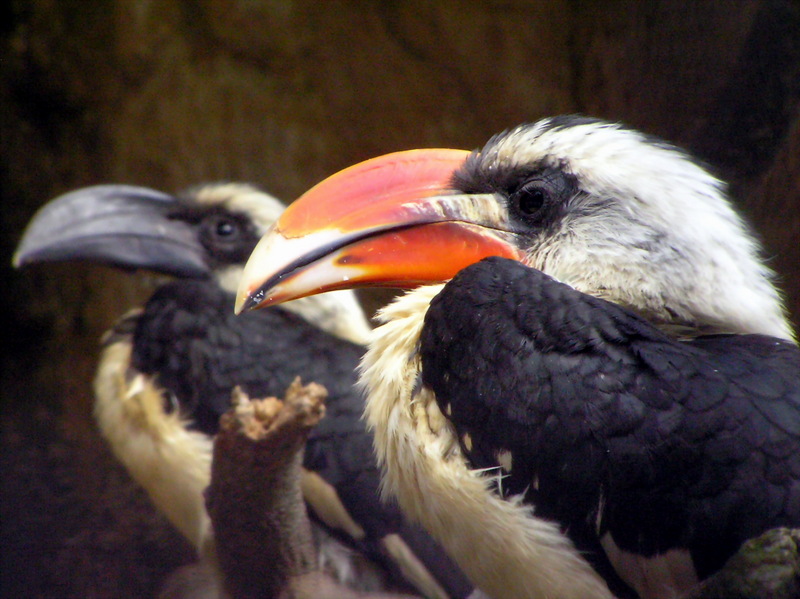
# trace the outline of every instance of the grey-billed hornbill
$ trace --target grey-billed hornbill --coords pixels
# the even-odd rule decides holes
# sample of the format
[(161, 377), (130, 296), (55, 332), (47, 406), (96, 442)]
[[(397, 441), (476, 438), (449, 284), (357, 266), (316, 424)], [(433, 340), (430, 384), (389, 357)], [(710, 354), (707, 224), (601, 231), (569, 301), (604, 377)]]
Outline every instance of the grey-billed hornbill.
[(238, 184), (201, 185), (178, 196), (134, 186), (104, 185), (80, 189), (45, 204), (30, 223), (15, 255), (15, 265), (57, 261), (87, 261), (128, 269), (142, 269), (174, 276), (174, 280), (161, 284), (143, 308), (122, 318), (105, 340), (95, 382), (95, 414), (101, 432), (134, 479), (144, 487), (158, 509), (202, 552), (212, 537), (203, 494), (209, 482), (213, 439), (219, 416), (230, 408), (231, 392), (238, 385), (252, 397), (280, 396), (296, 375), (323, 384), (329, 390), (325, 417), (309, 436), (304, 457), (303, 493), (318, 526), (321, 565), (342, 581), (358, 588), (375, 588), (374, 572), (362, 565), (364, 555), (391, 572), (395, 584), (404, 577), (429, 597), (462, 597), (469, 594), (469, 583), (428, 535), (404, 519), (398, 507), (379, 501), (379, 472), (372, 451), (372, 439), (361, 419), (364, 399), (355, 387), (357, 365), (371, 329), (354, 294), (347, 290), (330, 299), (256, 313), (243, 319), (234, 316), (234, 291), (244, 263), (258, 240), (284, 209), (283, 204), (253, 186)]
[(237, 298), (237, 311), (329, 290), (374, 285), (415, 288), (387, 307), (361, 366), (361, 382), (367, 391), (366, 418), (373, 429), (385, 490), (447, 549), (476, 585), (495, 597), (609, 597), (608, 584), (619, 596), (676, 597), (719, 568), (744, 540), (775, 526), (800, 526), (800, 356), (770, 273), (758, 256), (759, 247), (729, 202), (723, 184), (679, 149), (622, 126), (580, 116), (564, 116), (524, 125), (494, 137), (480, 151), (412, 150), (368, 160), (329, 177), (292, 204), (249, 258)]

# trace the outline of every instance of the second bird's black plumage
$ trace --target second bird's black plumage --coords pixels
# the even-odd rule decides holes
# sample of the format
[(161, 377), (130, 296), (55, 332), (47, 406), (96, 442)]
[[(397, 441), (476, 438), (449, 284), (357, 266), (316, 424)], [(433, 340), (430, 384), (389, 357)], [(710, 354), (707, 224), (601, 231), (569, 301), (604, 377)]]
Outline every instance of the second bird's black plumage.
[[(225, 292), (213, 281), (179, 280), (161, 286), (148, 301), (142, 314), (138, 317), (134, 337), (132, 364), (139, 371), (157, 376), (159, 383), (168, 389), (178, 401), (183, 412), (192, 415), (194, 428), (213, 434), (217, 431), (219, 417), (230, 408), (231, 389), (238, 384), (250, 397), (281, 396), (295, 376), (325, 385), (334, 401), (328, 408), (323, 424), (340, 412), (345, 413), (350, 423), (344, 432), (365, 431), (359, 420), (363, 401), (354, 387), (354, 371), (363, 352), (361, 347), (326, 333), (297, 315), (284, 309), (264, 310), (237, 317), (231, 308), (232, 295)], [(362, 463), (370, 462), (367, 455)]]
[(211, 436), (216, 433), (220, 416), (231, 407), (231, 389), (238, 385), (251, 397), (282, 396), (294, 378), (299, 375), (305, 384), (312, 381), (325, 386), (328, 392), (325, 416), (312, 431), (306, 444), (303, 467), (319, 475), (334, 488), (347, 511), (366, 533), (360, 541), (343, 534), (342, 539), (391, 570), (396, 581), (404, 579), (395, 562), (387, 560), (379, 542), (389, 534), (399, 534), (417, 556), (435, 572), (439, 582), (454, 597), (468, 596), (471, 587), (460, 572), (422, 530), (408, 523), (396, 505), (379, 501), (380, 474), (372, 450), (372, 438), (361, 419), (364, 400), (355, 385), (355, 372), (364, 348), (322, 331), (295, 314), (281, 308), (271, 308), (236, 316), (231, 308), (233, 297), (212, 280), (177, 280), (162, 286), (154, 293), (137, 319), (133, 338), (132, 367), (154, 377), (174, 403), (169, 409), (177, 409), (192, 421), (190, 425)]
[(421, 338), (422, 378), (460, 433), (462, 449), (475, 467), (498, 469), (498, 490), (506, 496), (521, 494), (535, 506), (537, 515), (558, 521), (583, 551), (596, 549), (599, 539), (608, 531), (622, 550), (648, 557), (675, 548), (688, 548), (701, 578), (720, 568), (744, 541), (768, 529), (800, 522), (800, 348), (787, 341), (761, 335), (710, 335), (682, 341), (669, 337), (639, 316), (612, 303), (582, 293), (516, 261), (490, 257), (458, 274), (430, 304)]

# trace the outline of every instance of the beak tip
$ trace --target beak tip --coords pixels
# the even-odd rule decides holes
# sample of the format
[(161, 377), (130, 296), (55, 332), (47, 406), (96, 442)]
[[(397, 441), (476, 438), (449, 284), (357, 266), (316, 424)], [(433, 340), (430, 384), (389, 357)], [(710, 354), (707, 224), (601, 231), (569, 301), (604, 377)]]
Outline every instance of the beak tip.
[(250, 307), (248, 305), (249, 295), (248, 293), (242, 293), (240, 290), (236, 297), (234, 308), (234, 314), (238, 316), (247, 309)]
[(19, 269), (36, 262), (36, 252), (32, 252), (21, 243), (15, 250), (11, 260), (11, 264), (14, 269)]
[(254, 290), (242, 284), (237, 293), (234, 308), (234, 314), (239, 315), (243, 313), (257, 308), (264, 303), (264, 294), (263, 290)]

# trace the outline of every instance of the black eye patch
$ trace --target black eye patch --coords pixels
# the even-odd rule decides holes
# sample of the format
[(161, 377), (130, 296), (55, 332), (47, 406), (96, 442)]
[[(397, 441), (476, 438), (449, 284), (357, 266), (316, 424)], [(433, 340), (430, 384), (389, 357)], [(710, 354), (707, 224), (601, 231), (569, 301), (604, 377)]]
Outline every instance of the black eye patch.
[(488, 193), (496, 194), (505, 200), (512, 221), (520, 225), (519, 233), (533, 228), (540, 229), (554, 224), (567, 208), (569, 201), (579, 190), (576, 177), (567, 171), (567, 165), (544, 159), (531, 164), (505, 163), (497, 157), (491, 140), (482, 151), (476, 151), (469, 155), (462, 166), (455, 171), (451, 179), (451, 188), (459, 193), (476, 194)]
[(245, 261), (255, 246), (259, 238), (251, 222), (244, 215), (223, 211), (209, 211), (198, 224), (200, 241), (212, 257), (222, 263), (236, 263)]
[(260, 237), (252, 222), (246, 215), (228, 210), (221, 206), (197, 206), (186, 204), (179, 207), (170, 214), (170, 218), (184, 221), (195, 227), (198, 239), (205, 249), (212, 264), (232, 264), (246, 261)]

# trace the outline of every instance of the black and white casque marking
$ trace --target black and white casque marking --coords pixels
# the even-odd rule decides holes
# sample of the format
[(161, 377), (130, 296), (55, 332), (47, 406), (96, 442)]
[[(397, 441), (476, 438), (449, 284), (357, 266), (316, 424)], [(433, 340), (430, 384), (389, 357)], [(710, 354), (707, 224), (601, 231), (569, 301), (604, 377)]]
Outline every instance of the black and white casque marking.
[[(770, 272), (758, 256), (759, 247), (725, 195), (724, 185), (681, 151), (625, 127), (581, 117), (557, 117), (500, 134), (468, 157), (422, 150), (384, 156), (335, 174), (295, 202), (256, 249), (247, 266), (237, 300), (239, 307), (311, 292), (357, 285), (435, 283), (398, 248), (391, 260), (369, 261), (369, 248), (379, 242), (436, 243), (438, 261), (447, 262), (476, 239), (489, 241), (521, 264), (493, 258), (467, 268), (448, 284), (417, 288), (386, 307), (362, 365), (361, 381), (368, 393), (366, 414), (384, 472), (384, 488), (451, 553), (476, 585), (496, 597), (604, 597), (609, 591), (572, 545), (587, 555), (620, 595), (627, 592), (619, 576), (643, 598), (673, 597), (716, 569), (748, 537), (773, 526), (800, 525), (800, 357)], [(369, 196), (376, 197), (368, 219), (362, 215)], [(441, 239), (457, 230), (449, 253)], [(269, 251), (277, 246), (282, 253), (274, 267)]]

